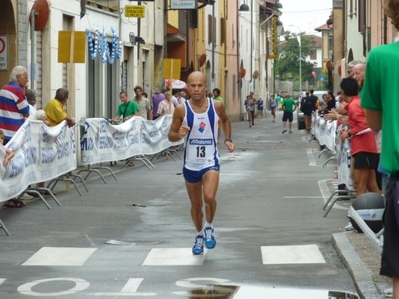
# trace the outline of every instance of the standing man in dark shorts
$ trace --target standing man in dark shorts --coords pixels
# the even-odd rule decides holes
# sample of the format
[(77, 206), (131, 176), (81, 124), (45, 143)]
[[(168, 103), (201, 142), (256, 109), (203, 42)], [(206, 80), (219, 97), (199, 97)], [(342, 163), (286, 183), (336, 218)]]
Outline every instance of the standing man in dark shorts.
[[(207, 87), (205, 75), (199, 71), (195, 71), (188, 76), (188, 88), (191, 98), (182, 105), (178, 105), (174, 112), (171, 126), (168, 137), (171, 142), (175, 142), (185, 138), (183, 174), (185, 181), (186, 188), (191, 204), (191, 217), (197, 232), (195, 238), (195, 242), (191, 252), (195, 255), (203, 254), (204, 246), (210, 250), (216, 246), (216, 241), (214, 235), (213, 221), (217, 205), (215, 197), (218, 189), (220, 164), (218, 150), (218, 121), (220, 118), (225, 138), (224, 143), (230, 152), (234, 151), (235, 147), (231, 139), (231, 123), (229, 118), (222, 103), (211, 99), (207, 98), (206, 93)], [(203, 208), (205, 202), (205, 223), (203, 223)]]
[[(398, 132), (399, 122), (398, 114), (399, 108), (399, 98), (398, 69), (392, 65), (399, 61), (399, 42), (383, 45), (371, 49), (367, 60), (365, 78), (362, 91), (361, 105), (366, 111), (366, 117), (368, 125), (373, 131), (377, 132), (383, 128), (382, 133), (382, 141), (381, 164), (382, 168), (390, 174), (390, 180), (386, 196), (386, 205), (383, 219), (384, 225), (384, 242), (381, 263), (380, 274), (392, 278), (393, 294), (393, 299), (399, 299), (399, 206), (398, 202), (399, 196), (399, 136)], [(398, 31), (399, 29), (399, 8), (397, 0), (388, 0), (385, 5), (386, 15), (391, 18), (392, 23)]]
[(283, 134), (287, 132), (286, 125), (287, 127), (287, 121), (289, 121), (289, 132), (291, 135), (292, 131), (293, 113), (296, 109), (296, 104), (294, 100), (291, 96), (291, 95), (287, 93), (284, 95), (284, 99), (282, 103), (283, 117), (282, 116), (283, 126), (283, 130), (282, 132)]

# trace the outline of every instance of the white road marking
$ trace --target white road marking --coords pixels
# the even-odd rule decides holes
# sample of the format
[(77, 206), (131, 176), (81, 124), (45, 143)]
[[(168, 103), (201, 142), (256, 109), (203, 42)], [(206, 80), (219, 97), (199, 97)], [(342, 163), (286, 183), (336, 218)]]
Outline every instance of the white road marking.
[(281, 246), (261, 246), (263, 264), (273, 265), (278, 264), (307, 264), (322, 263), (326, 263), (317, 245), (303, 245)]
[(136, 296), (155, 296), (158, 294), (154, 293), (144, 293), (136, 292), (144, 278), (130, 278), (121, 291), (122, 292), (103, 292), (93, 293), (92, 295), (96, 296), (100, 296), (104, 297), (105, 296), (119, 297)]
[(309, 161), (309, 166), (316, 166), (316, 159), (315, 161), (312, 149), (308, 149), (306, 150)]
[[(18, 291), (22, 294), (31, 296), (40, 297), (51, 297), (64, 295), (73, 294), (82, 291), (86, 289), (90, 286), (90, 283), (82, 279), (76, 278), (50, 278), (48, 279), (38, 280), (26, 283), (18, 287)], [(37, 285), (43, 283), (53, 282), (54, 281), (70, 281), (75, 283), (75, 287), (68, 290), (58, 292), (48, 293), (42, 293), (36, 292), (31, 289)]]
[(82, 266), (86, 261), (98, 248), (78, 248), (56, 247), (43, 247), (38, 251), (24, 263), (21, 265), (26, 266)]
[(203, 255), (193, 255), (191, 248), (153, 248), (147, 256), (143, 264), (149, 266), (178, 266), (191, 265), (189, 266), (196, 265), (203, 265), (206, 253), (205, 249)]
[[(326, 180), (322, 180), (318, 181), (319, 188), (321, 193), (323, 197), (323, 201), (325, 204), (331, 195), (330, 189), (329, 188), (327, 184), (327, 182), (332, 181), (336, 181), (333, 179), (324, 179)], [(334, 204), (333, 208), (342, 209), (347, 209), (349, 208), (338, 205)], [(331, 205), (331, 202), (330, 203)]]

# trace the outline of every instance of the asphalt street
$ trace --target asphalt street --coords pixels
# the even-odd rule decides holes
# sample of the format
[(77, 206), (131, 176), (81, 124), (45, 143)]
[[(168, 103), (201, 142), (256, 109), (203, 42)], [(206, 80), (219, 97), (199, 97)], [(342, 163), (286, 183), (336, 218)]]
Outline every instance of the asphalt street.
[(331, 236), (347, 225), (347, 203), (337, 203), (328, 216), (324, 217), (322, 208), (327, 196), (334, 191), (334, 164), (321, 168), (329, 152), (318, 158), (319, 146), (315, 141), (308, 142), (308, 135), (293, 128), (293, 134), (282, 134), (281, 114), (275, 124), (270, 117), (259, 120), (250, 129), (247, 122), (234, 122), (232, 138), (237, 150), (231, 154), (221, 145), (221, 168), (220, 185), (217, 196), (218, 206), (214, 223), (217, 247), (201, 256), (192, 256), (191, 251), (195, 233), (189, 213), (189, 203), (181, 174), (182, 162), (176, 155), (172, 157), (162, 156), (152, 159), (156, 169), (149, 169), (141, 161), (135, 161), (135, 166), (122, 169), (122, 161), (111, 167), (117, 179), (116, 181), (106, 169), (102, 169), (106, 184), (93, 172), (86, 181), (88, 192), (79, 184), (80, 196), (72, 185), (67, 193), (64, 181), (54, 188), (60, 207), (46, 195), (51, 211), (38, 199), (26, 200), (27, 206), (19, 209), (0, 208), (0, 218), (11, 232), (9, 237), (0, 230), (0, 298), (118, 298), (123, 297), (148, 298), (293, 298), (326, 298), (337, 291), (356, 293), (355, 284), (333, 245)]

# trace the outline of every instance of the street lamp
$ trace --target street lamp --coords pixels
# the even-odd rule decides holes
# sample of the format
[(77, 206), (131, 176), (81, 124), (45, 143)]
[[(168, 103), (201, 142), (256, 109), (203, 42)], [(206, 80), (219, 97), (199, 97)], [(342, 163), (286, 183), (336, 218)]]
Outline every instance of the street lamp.
[(295, 27), (299, 30), (299, 34), (296, 35), (297, 39), (298, 37), (299, 49), (299, 83), (300, 95), (302, 95), (302, 76), (301, 63), (302, 57), (301, 40), (301, 30), (298, 26), (294, 25), (287, 25), (290, 27)]

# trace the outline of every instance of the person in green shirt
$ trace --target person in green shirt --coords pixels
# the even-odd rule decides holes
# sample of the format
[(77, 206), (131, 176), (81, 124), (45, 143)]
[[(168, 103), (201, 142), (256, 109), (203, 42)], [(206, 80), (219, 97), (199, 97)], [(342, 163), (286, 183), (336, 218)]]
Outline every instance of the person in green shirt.
[(222, 102), (220, 103), (224, 104), (224, 100), (223, 99), (220, 95), (221, 91), (219, 90), (221, 89), (215, 88), (213, 90), (213, 95), (212, 99), (215, 101)]
[[(376, 132), (382, 130), (381, 157), (381, 168), (390, 175), (387, 191), (385, 195), (385, 208), (383, 220), (384, 228), (383, 236), (384, 240), (381, 260), (380, 275), (386, 276), (392, 278), (392, 298), (399, 299), (399, 206), (398, 202), (399, 198), (399, 119), (398, 115), (399, 107), (399, 74), (397, 63), (399, 60), (399, 40), (396, 38), (396, 42), (379, 46), (372, 48), (368, 55), (364, 82), (361, 97), (361, 107), (365, 109), (367, 123), (372, 130)], [(399, 29), (399, 8), (397, 0), (388, 0), (385, 4), (385, 11), (387, 16), (391, 18), (392, 23), (398, 31)]]
[(289, 132), (291, 135), (292, 131), (293, 113), (296, 109), (296, 103), (290, 94), (286, 93), (283, 100), (282, 105), (283, 115), (282, 119), (283, 123), (283, 130), (282, 132), (283, 134), (287, 132), (287, 121), (289, 121)]
[(121, 91), (123, 92), (120, 92), (119, 97), (122, 103), (118, 106), (118, 109), (117, 114), (113, 119), (112, 117), (111, 122), (116, 122), (120, 120), (125, 121), (133, 117), (134, 116), (138, 116), (139, 114), (139, 109), (138, 105), (134, 102), (133, 101), (129, 101), (128, 98), (127, 94), (125, 91)]

